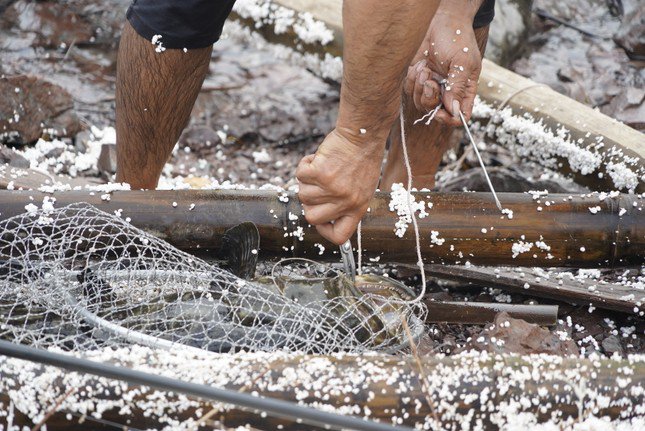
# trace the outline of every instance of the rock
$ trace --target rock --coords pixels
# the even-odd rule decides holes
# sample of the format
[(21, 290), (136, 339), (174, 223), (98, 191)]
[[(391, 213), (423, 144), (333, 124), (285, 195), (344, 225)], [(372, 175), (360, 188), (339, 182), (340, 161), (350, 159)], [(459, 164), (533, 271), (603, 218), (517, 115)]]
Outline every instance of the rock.
[(0, 14), (2, 14), (11, 4), (15, 2), (15, 0), (0, 0)]
[(101, 152), (97, 161), (97, 168), (101, 174), (108, 175), (108, 176), (116, 173), (117, 164), (116, 151), (116, 144), (108, 144), (104, 143), (101, 148)]
[(89, 143), (92, 139), (92, 133), (88, 130), (81, 130), (76, 136), (74, 140), (74, 145), (76, 150), (81, 153), (86, 153), (89, 148)]
[[(539, 179), (531, 179), (528, 175), (513, 171), (509, 169), (501, 167), (488, 168), (488, 173), (496, 191), (501, 192), (527, 192), (531, 190), (541, 190), (546, 189), (554, 193), (574, 192), (579, 190), (573, 190), (555, 181)], [(458, 176), (437, 185), (438, 190), (442, 192), (481, 191), (485, 192), (490, 190), (483, 172), (481, 168), (477, 167), (460, 173)]]
[(575, 342), (567, 336), (561, 336), (537, 325), (529, 323), (523, 320), (511, 318), (506, 312), (497, 314), (493, 325), (489, 326), (467, 343), (463, 350), (475, 349), (487, 351), (491, 353), (506, 353), (525, 354), (542, 353), (560, 355), (578, 355), (579, 351)]
[(33, 45), (54, 48), (67, 47), (73, 44), (85, 44), (93, 41), (94, 31), (91, 25), (82, 17), (75, 13), (67, 2), (55, 2), (51, 1), (39, 2), (19, 0), (7, 8), (0, 22), (17, 27), (24, 32), (36, 33), (37, 37), (33, 40)]
[(212, 128), (205, 126), (190, 126), (184, 130), (178, 141), (179, 148), (188, 147), (194, 152), (200, 156), (208, 155), (214, 153), (217, 146), (222, 143), (220, 136)]
[(623, 352), (622, 346), (619, 339), (616, 335), (610, 335), (602, 341), (601, 345), (604, 350), (606, 354), (610, 355), (610, 356), (616, 353), (622, 356)]
[(613, 38), (616, 43), (624, 49), (627, 54), (632, 60), (645, 61), (645, 11), (643, 7), (642, 2), (638, 1), (626, 1), (625, 13), (621, 25)]
[(20, 168), (30, 168), (30, 162), (25, 158), (12, 149), (7, 147), (3, 145), (0, 145), (0, 164), (6, 164), (13, 167)]
[(531, 16), (532, 0), (497, 0), (495, 7), (495, 17), (490, 27), (489, 36), (485, 57), (503, 66), (507, 65), (519, 57), (521, 53), (521, 47), (527, 39)]
[(609, 106), (602, 110), (626, 124), (638, 130), (645, 130), (645, 103), (642, 102), (645, 100), (645, 90), (640, 88), (630, 87), (612, 100)]
[(6, 78), (0, 78), (0, 143), (15, 145), (23, 145), (35, 142), (42, 136), (43, 130), (47, 130), (49, 135), (54, 134), (62, 137), (73, 136), (80, 130), (80, 121), (74, 110), (74, 103), (69, 93), (61, 87), (33, 76), (17, 76)]

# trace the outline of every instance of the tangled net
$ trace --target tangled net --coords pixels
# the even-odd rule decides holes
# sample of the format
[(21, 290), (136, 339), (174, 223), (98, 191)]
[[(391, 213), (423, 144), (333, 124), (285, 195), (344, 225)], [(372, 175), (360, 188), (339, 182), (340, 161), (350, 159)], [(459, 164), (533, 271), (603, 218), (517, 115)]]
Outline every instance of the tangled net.
[(218, 352), (245, 350), (265, 351), (284, 350), (325, 354), (339, 351), (358, 352), (367, 350), (394, 351), (407, 345), (406, 324), (415, 336), (422, 332), (424, 308), (421, 304), (367, 293), (360, 295), (339, 294), (331, 295), (309, 294), (315, 290), (327, 292), (327, 286), (342, 287), (346, 279), (342, 274), (292, 275), (252, 280), (244, 280), (220, 268), (181, 251), (135, 227), (118, 217), (101, 211), (87, 204), (76, 204), (57, 209), (38, 209), (0, 222), (0, 338), (42, 348), (56, 347), (71, 351), (83, 351), (140, 344), (155, 348), (168, 349), (184, 346)]

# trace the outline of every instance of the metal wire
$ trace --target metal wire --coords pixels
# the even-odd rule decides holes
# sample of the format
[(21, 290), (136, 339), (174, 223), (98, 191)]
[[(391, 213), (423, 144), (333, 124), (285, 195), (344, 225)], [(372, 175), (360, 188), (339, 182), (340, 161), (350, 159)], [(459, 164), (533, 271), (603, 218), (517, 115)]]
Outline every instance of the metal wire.
[(459, 110), (459, 114), (466, 133), (475, 152), (483, 171), (491, 192), (492, 192), (495, 202), (499, 210), (503, 212), (503, 208), (490, 179), (485, 165), (473, 138), (470, 132), (468, 125), (462, 112)]

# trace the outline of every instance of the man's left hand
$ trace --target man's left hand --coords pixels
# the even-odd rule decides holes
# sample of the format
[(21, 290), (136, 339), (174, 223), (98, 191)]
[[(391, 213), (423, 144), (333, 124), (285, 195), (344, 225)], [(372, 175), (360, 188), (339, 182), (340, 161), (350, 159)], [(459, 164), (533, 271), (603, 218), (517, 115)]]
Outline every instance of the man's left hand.
[[(425, 112), (435, 108), (441, 100), (443, 107), (435, 118), (439, 121), (452, 126), (461, 126), (458, 110), (463, 112), (466, 119), (470, 118), (477, 89), (477, 83), (481, 70), (482, 58), (472, 25), (472, 21), (461, 15), (440, 8), (431, 23), (425, 38), (415, 58), (416, 62), (409, 69), (404, 85), (405, 92), (412, 97), (418, 110)], [(439, 85), (442, 80), (444, 85)]]

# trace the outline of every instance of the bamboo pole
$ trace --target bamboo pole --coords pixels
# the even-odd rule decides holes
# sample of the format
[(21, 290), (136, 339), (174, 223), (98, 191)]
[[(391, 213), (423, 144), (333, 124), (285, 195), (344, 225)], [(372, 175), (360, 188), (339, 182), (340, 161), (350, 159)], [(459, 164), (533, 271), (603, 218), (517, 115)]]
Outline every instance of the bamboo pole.
[[(115, 352), (119, 356), (109, 360), (126, 367), (164, 370), (164, 374), (182, 379), (195, 380), (222, 388), (286, 400), (298, 400), (302, 404), (419, 429), (447, 429), (473, 427), (480, 422), (488, 428), (502, 425), (519, 414), (527, 415), (542, 423), (554, 417), (561, 423), (574, 423), (591, 415), (626, 420), (641, 415), (639, 408), (645, 400), (645, 363), (641, 357), (613, 359), (566, 358), (544, 355), (517, 357), (471, 353), (447, 357), (420, 357), (426, 379), (422, 385), (417, 362), (411, 357), (404, 358), (382, 355), (303, 356), (296, 354), (255, 354), (219, 355), (184, 360), (180, 365), (159, 357), (154, 354), (133, 356)], [(38, 411), (49, 412), (62, 395), (70, 393), (47, 422), (48, 430), (85, 430), (98, 428), (94, 418), (139, 429), (160, 429), (164, 423), (162, 417), (171, 420), (176, 426), (192, 419), (195, 429), (203, 416), (209, 417), (199, 429), (207, 429), (248, 425), (259, 430), (306, 430), (319, 429), (253, 412), (240, 410), (231, 405), (211, 404), (181, 395), (66, 371), (0, 356), (0, 402), (6, 407), (12, 398), (22, 413), (15, 416), (14, 425), (28, 425)], [(99, 360), (106, 360), (106, 353), (97, 352)], [(79, 423), (78, 416), (86, 419)]]
[[(616, 267), (642, 264), (645, 256), (645, 217), (638, 207), (642, 201), (634, 195), (624, 195), (599, 201), (597, 195), (571, 197), (557, 194), (540, 197), (537, 201), (527, 194), (499, 194), (503, 206), (513, 211), (513, 219), (501, 214), (489, 193), (415, 193), (415, 199), (433, 203), (427, 217), (419, 219), (422, 255), (425, 264), (463, 264), (562, 267)], [(1, 219), (24, 213), (26, 204), (41, 203), (45, 196), (54, 196), (57, 207), (79, 202), (87, 202), (110, 214), (120, 211), (122, 218), (130, 217), (132, 224), (180, 248), (207, 258), (217, 258), (222, 236), (227, 229), (241, 222), (250, 221), (257, 225), (261, 236), (261, 257), (297, 256), (323, 260), (339, 260), (337, 248), (324, 240), (306, 221), (296, 195), (269, 191), (186, 190), (182, 191), (119, 191), (109, 194), (81, 191), (59, 192), (52, 195), (29, 191), (0, 191)], [(386, 262), (415, 263), (416, 259), (414, 234), (410, 226), (401, 239), (395, 233), (395, 223), (400, 219), (389, 209), (390, 195), (377, 192), (362, 223), (363, 260), (371, 259)], [(513, 251), (513, 244), (533, 244), (527, 252)], [(321, 255), (319, 244), (326, 248)]]

